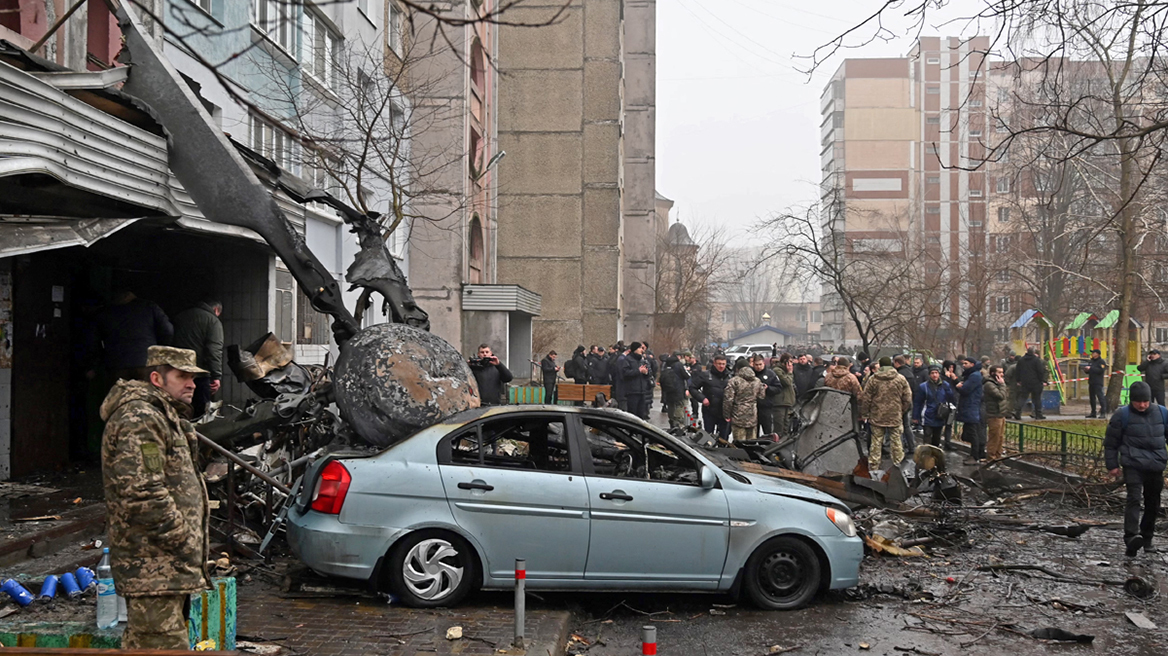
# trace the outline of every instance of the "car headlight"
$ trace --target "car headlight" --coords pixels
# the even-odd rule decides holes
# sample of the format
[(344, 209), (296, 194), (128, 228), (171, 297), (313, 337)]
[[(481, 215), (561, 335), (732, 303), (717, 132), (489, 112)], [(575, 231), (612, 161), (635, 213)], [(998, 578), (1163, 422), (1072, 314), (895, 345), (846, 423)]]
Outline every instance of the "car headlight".
[(826, 514), (829, 520), (833, 522), (838, 529), (848, 537), (854, 537), (858, 534), (855, 525), (849, 513), (835, 508), (827, 507)]

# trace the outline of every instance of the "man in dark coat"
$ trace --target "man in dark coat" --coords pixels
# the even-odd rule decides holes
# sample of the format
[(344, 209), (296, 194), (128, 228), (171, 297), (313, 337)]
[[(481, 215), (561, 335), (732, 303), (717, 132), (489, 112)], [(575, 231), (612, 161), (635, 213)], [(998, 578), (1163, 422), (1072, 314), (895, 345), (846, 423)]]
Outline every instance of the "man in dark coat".
[(545, 358), (540, 363), (545, 393), (544, 403), (551, 404), (556, 403), (556, 396), (557, 374), (562, 368), (556, 364), (558, 355), (554, 350), (549, 352)]
[(1020, 419), (1025, 396), (1029, 396), (1033, 407), (1032, 418), (1037, 419), (1046, 419), (1042, 412), (1042, 391), (1048, 375), (1045, 363), (1037, 354), (1032, 346), (1016, 365), (1014, 379), (1019, 388), (1020, 397), (1014, 408), (1015, 419)]
[(987, 426), (982, 416), (983, 378), (981, 371), (981, 363), (973, 359), (973, 356), (964, 356), (959, 360), (963, 369), (962, 380), (956, 385), (958, 397), (957, 421), (963, 423), (962, 440), (970, 444), (971, 459), (978, 462), (986, 458)]
[(1153, 400), (1160, 405), (1165, 405), (1165, 377), (1168, 377), (1168, 362), (1163, 359), (1158, 350), (1153, 349), (1148, 353), (1146, 361), (1138, 365), (1138, 370), (1144, 374), (1144, 380), (1150, 387)]
[(494, 355), (490, 345), (482, 344), (478, 349), (476, 358), (468, 363), (476, 380), (482, 405), (487, 406), (499, 405), (503, 402), (504, 392), (504, 384), (513, 380), (513, 375), (505, 365)]
[(707, 433), (714, 433), (725, 438), (729, 436), (729, 427), (723, 415), (723, 410), (725, 387), (732, 375), (727, 366), (727, 361), (724, 355), (718, 354), (714, 358), (710, 369), (692, 377), (689, 388), (691, 397), (697, 399), (702, 406), (702, 414), (704, 427)]
[(797, 398), (802, 396), (804, 392), (814, 387), (818, 377), (812, 365), (810, 356), (801, 353), (794, 365), (792, 374), (794, 381)]
[(571, 363), (571, 374), (570, 376), (575, 384), (585, 384), (589, 382), (587, 360), (585, 356), (585, 347), (582, 345), (578, 345), (572, 354)]
[[(914, 401), (921, 381), (917, 380), (914, 370), (905, 355), (898, 355), (893, 358), (893, 363), (896, 370), (907, 382)], [(903, 415), (902, 441), (906, 454), (912, 455), (915, 443), (911, 429), (911, 408)]]
[(681, 361), (678, 353), (673, 354), (666, 356), (660, 376), (660, 382), (662, 393), (662, 399), (669, 417), (669, 424), (671, 429), (685, 427), (685, 412), (686, 392), (688, 381), (690, 375)]
[(764, 397), (756, 401), (758, 424), (763, 435), (769, 435), (775, 432), (774, 423), (774, 415), (777, 397), (781, 391), (781, 382), (773, 370), (765, 366), (765, 358), (761, 353), (757, 353), (752, 356), (750, 364), (754, 371), (757, 379), (765, 385)]
[(603, 346), (593, 346), (586, 360), (590, 383), (598, 385), (609, 385), (611, 380), (608, 371), (608, 363)]
[(95, 335), (100, 341), (100, 349), (106, 374), (114, 379), (144, 380), (147, 373), (145, 365), (148, 347), (154, 345), (169, 344), (174, 333), (174, 326), (161, 308), (151, 301), (139, 298), (131, 291), (123, 290), (115, 293), (111, 305), (101, 310), (95, 317), (96, 328)]
[[(1108, 413), (1107, 401), (1105, 391), (1105, 376), (1108, 365), (1102, 357), (1100, 349), (1092, 349), (1090, 359), (1083, 369), (1088, 374), (1089, 392), (1091, 411), (1089, 418), (1106, 417)], [(1097, 415), (1097, 400), (1099, 411)]]
[(207, 299), (195, 306), (179, 313), (174, 320), (173, 346), (196, 351), (198, 367), (206, 369), (210, 373), (197, 375), (195, 380), (196, 388), (192, 403), (193, 417), (202, 417), (213, 395), (219, 391), (222, 378), (222, 361), (224, 337), (222, 324), (220, 318), (223, 306), (219, 300)]
[[(1124, 526), (1126, 554), (1129, 558), (1136, 556), (1140, 547), (1151, 554), (1157, 550), (1151, 545), (1164, 482), (1164, 472), (1168, 459), (1165, 438), (1165, 427), (1168, 422), (1168, 409), (1159, 404), (1153, 404), (1150, 386), (1146, 382), (1138, 381), (1131, 385), (1129, 405), (1116, 411), (1112, 416), (1107, 429), (1104, 444), (1106, 466), (1111, 474), (1118, 478), (1122, 474), (1126, 484), (1127, 498)], [(1141, 500), (1144, 514), (1140, 517)]]
[(629, 353), (621, 361), (620, 370), (623, 383), (623, 390), (628, 412), (647, 421), (649, 417), (649, 406), (653, 385), (652, 375), (650, 365), (644, 356), (645, 346), (637, 341), (630, 344)]

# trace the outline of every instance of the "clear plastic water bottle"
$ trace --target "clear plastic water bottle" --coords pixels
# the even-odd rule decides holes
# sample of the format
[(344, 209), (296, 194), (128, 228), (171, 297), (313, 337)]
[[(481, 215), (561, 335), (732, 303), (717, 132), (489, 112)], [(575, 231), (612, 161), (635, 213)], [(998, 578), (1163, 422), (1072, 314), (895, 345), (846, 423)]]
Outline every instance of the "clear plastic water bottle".
[(123, 624), (127, 622), (127, 609), (125, 597), (119, 594), (117, 597), (118, 622)]
[(118, 622), (117, 595), (113, 578), (108, 547), (104, 548), (102, 557), (97, 567), (97, 596), (96, 623), (98, 629), (107, 629), (115, 627)]

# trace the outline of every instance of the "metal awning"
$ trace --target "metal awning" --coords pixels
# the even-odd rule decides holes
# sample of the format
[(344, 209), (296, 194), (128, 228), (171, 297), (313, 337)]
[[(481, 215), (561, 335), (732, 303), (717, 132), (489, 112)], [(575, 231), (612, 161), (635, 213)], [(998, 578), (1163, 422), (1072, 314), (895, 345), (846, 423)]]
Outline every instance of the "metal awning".
[(464, 284), (462, 290), (462, 309), (472, 311), (496, 311), (519, 312), (533, 316), (539, 316), (541, 312), (542, 297), (538, 294), (517, 285), (501, 284)]

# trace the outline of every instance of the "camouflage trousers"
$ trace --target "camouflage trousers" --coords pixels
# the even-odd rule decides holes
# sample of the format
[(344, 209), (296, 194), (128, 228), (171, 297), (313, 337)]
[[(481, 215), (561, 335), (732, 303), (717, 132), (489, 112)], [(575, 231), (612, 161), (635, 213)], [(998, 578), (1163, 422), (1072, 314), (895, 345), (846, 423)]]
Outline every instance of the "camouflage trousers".
[(190, 650), (187, 621), (189, 594), (176, 595), (138, 597), (127, 597), (127, 624), (122, 640), (122, 649), (155, 649)]
[(758, 425), (742, 426), (736, 423), (731, 425), (732, 441), (752, 440), (757, 438), (758, 432)]
[(903, 425), (897, 424), (896, 426), (886, 427), (871, 425), (871, 438), (868, 462), (870, 471), (879, 469), (882, 459), (882, 453), (884, 438), (889, 437), (893, 466), (903, 461), (905, 455), (902, 440)]
[(668, 413), (670, 428), (680, 428), (686, 426), (685, 411), (686, 407), (684, 401), (668, 406)]

